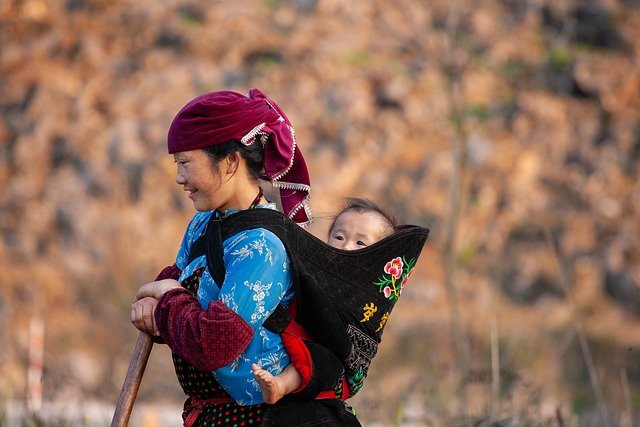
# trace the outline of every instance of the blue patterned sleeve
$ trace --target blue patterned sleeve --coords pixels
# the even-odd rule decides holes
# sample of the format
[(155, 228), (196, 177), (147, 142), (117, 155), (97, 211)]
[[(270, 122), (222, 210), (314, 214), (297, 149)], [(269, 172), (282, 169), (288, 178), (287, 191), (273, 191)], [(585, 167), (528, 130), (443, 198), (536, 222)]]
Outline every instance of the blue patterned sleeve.
[(284, 246), (280, 239), (271, 232), (261, 228), (244, 231), (232, 237), (225, 242), (224, 261), (226, 268), (226, 276), (218, 298), (232, 310), (239, 314), (255, 331), (259, 328), (280, 302), (288, 304), (292, 297), (292, 278), (290, 270), (289, 259)]

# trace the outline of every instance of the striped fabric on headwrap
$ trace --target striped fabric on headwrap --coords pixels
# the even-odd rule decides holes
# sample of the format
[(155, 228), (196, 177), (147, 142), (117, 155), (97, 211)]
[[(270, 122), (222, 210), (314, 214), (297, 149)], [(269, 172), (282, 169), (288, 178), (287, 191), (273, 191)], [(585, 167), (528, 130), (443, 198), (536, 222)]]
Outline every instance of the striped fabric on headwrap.
[(170, 154), (178, 152), (205, 148), (233, 140), (249, 145), (257, 141), (264, 145), (264, 170), (274, 188), (279, 193), (280, 203), (285, 214), (300, 225), (307, 225), (313, 220), (309, 206), (310, 181), (305, 161), (296, 143), (294, 130), (291, 123), (279, 106), (258, 89), (249, 89), (248, 96), (232, 91), (220, 91), (204, 94), (192, 100), (181, 109), (171, 123), (168, 134), (168, 150)]

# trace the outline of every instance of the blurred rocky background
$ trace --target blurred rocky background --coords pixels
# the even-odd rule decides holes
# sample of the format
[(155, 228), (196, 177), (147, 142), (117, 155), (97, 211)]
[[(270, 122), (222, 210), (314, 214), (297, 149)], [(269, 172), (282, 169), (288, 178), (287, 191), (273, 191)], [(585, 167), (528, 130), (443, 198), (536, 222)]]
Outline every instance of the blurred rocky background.
[[(0, 425), (11, 425), (11, 412), (26, 402), (31, 325), (44, 324), (43, 412), (53, 402), (77, 410), (115, 403), (137, 334), (129, 321), (129, 307), (136, 289), (173, 260), (193, 206), (174, 182), (175, 166), (166, 151), (166, 129), (177, 110), (194, 96), (209, 90), (261, 88), (288, 112), (311, 171), (316, 222), (309, 230), (322, 238), (330, 215), (347, 195), (366, 196), (391, 207), (405, 222), (428, 226), (432, 232), (417, 268), (392, 317), (364, 388), (351, 402), (364, 425), (639, 425), (640, 409), (640, 0), (456, 0), (242, 0), (201, 1), (193, 0), (0, 0), (0, 409)], [(166, 348), (155, 346), (134, 412), (137, 425), (178, 425), (182, 398)], [(86, 414), (54, 425), (103, 425)], [(51, 413), (39, 417), (43, 426), (57, 418)]]

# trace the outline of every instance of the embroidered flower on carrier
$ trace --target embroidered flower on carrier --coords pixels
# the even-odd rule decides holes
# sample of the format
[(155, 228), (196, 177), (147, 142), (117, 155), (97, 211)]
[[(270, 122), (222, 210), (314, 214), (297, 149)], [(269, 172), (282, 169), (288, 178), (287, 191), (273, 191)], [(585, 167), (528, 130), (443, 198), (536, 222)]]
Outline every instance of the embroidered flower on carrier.
[(383, 290), (383, 293), (386, 298), (389, 298), (392, 292), (390, 287), (389, 286), (385, 286)]
[(397, 257), (392, 260), (386, 263), (384, 268), (384, 272), (393, 276), (397, 279), (401, 278), (404, 263), (400, 257)]
[(385, 297), (391, 301), (396, 301), (399, 297), (415, 265), (416, 260), (412, 259), (408, 261), (402, 257), (396, 257), (385, 264), (383, 270), (386, 274), (379, 278), (374, 284), (377, 285)]
[(411, 275), (413, 270), (410, 270), (404, 277), (402, 280), (401, 285), (401, 290), (405, 288), (403, 287), (407, 284), (406, 283)]

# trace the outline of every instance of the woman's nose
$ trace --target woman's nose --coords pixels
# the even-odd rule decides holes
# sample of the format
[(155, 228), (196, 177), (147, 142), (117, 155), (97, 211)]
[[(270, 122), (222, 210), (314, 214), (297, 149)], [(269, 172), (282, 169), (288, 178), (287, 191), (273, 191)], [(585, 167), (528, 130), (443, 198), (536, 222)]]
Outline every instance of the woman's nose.
[(186, 180), (182, 174), (178, 173), (176, 176), (176, 180), (175, 178), (176, 183), (182, 185), (186, 183)]

